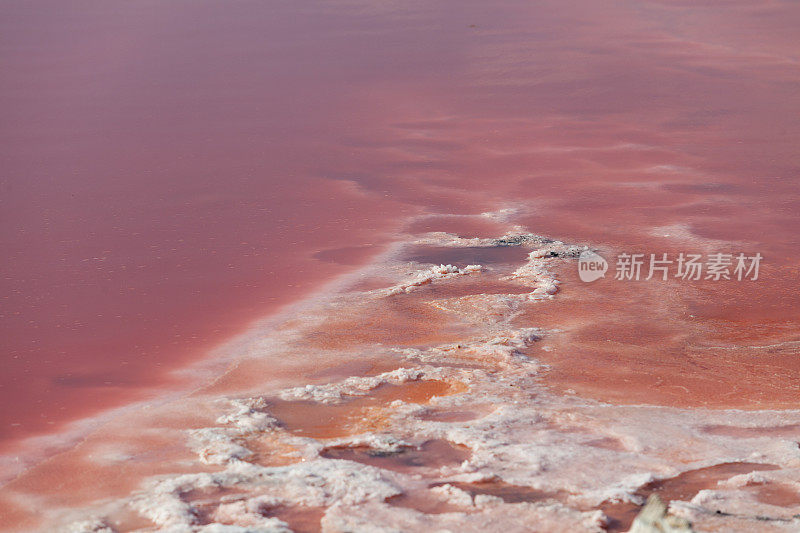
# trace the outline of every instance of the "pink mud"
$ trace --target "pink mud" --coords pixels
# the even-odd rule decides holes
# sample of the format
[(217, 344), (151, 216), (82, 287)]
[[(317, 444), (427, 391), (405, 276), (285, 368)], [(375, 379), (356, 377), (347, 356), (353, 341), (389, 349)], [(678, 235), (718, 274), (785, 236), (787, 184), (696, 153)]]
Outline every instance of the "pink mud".
[[(798, 147), (800, 102), (797, 36), (800, 6), (792, 2), (689, 2), (654, 0), (507, 3), (498, 9), (483, 2), (314, 4), (210, 1), (73, 2), (13, 0), (2, 5), (0, 186), (2, 261), (0, 450), (15, 451), (20, 438), (54, 431), (63, 424), (177, 385), (167, 372), (197, 360), (252, 321), (300, 298), (379, 252), (388, 235), (421, 211), (464, 215), (510, 206), (524, 208), (515, 221), (556, 239), (589, 243), (614, 252), (760, 252), (765, 258), (759, 282), (654, 283), (585, 285), (567, 277), (564, 295), (585, 304), (527, 318), (534, 326), (567, 323), (566, 338), (577, 342), (549, 351), (555, 385), (614, 401), (689, 405), (786, 406), (797, 398), (797, 348), (772, 351), (765, 367), (736, 346), (782, 345), (800, 339)], [(446, 217), (417, 222), (410, 229), (489, 236), (493, 224)], [(734, 388), (743, 364), (754, 385)], [(729, 397), (707, 387), (719, 382)], [(701, 378), (685, 381), (688, 369)]]

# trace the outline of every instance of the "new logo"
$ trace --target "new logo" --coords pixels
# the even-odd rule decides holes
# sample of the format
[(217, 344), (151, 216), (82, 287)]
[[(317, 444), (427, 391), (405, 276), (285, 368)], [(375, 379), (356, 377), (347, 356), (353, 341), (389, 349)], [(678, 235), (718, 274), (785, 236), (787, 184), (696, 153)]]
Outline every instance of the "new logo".
[(578, 263), (579, 277), (584, 282), (592, 282), (604, 276), (608, 268), (608, 264), (606, 260), (596, 253), (590, 250), (585, 250), (579, 255)]

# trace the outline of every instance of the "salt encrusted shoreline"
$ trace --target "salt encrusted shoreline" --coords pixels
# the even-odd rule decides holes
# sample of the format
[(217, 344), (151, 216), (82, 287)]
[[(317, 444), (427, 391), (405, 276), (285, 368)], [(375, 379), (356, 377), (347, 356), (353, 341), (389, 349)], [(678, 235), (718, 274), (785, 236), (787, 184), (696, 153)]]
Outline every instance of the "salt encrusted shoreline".
[(410, 292), (419, 287), (431, 283), (435, 280), (445, 280), (460, 276), (478, 272), (482, 269), (480, 265), (468, 265), (462, 269), (449, 264), (445, 265), (434, 266), (415, 274), (410, 281), (398, 284), (383, 291), (388, 296)]
[[(338, 295), (342, 301), (318, 311), (323, 314), (349, 308), (357, 317), (360, 305), (409, 297), (425, 285), (452, 282), (464, 276), (485, 276), (519, 284), (530, 290), (517, 294), (470, 294), (425, 300), (431, 306), (470, 326), (470, 334), (460, 342), (416, 347), (384, 345), (380, 348), (406, 362), (400, 368), (370, 376), (354, 376), (326, 383), (283, 389), (275, 399), (337, 406), (369, 395), (379, 388), (428, 381), (450, 384), (455, 392), (437, 396), (424, 403), (396, 400), (374, 407), (369, 416), (380, 420), (380, 428), (333, 438), (314, 438), (291, 432), (271, 412), (271, 399), (261, 396), (229, 399), (213, 427), (192, 429), (187, 437), (201, 464), (215, 466), (215, 471), (154, 478), (129, 498), (105, 504), (106, 515), (76, 522), (65, 529), (74, 532), (112, 532), (114, 510), (128, 505), (154, 524), (140, 531), (211, 532), (288, 532), (289, 524), (269, 515), (272, 509), (284, 507), (326, 508), (321, 524), (323, 531), (417, 531), (457, 529), (464, 531), (602, 531), (608, 520), (597, 507), (607, 501), (645, 503), (637, 491), (652, 480), (676, 477), (679, 473), (726, 463), (774, 464), (775, 470), (731, 476), (721, 481), (718, 489), (701, 491), (689, 502), (672, 502), (670, 511), (705, 528), (746, 528), (756, 524), (768, 531), (791, 531), (800, 527), (800, 508), (774, 507), (754, 499), (747, 488), (769, 482), (800, 490), (800, 452), (795, 441), (771, 438), (731, 438), (702, 431), (709, 424), (749, 427), (800, 424), (800, 411), (712, 411), (643, 406), (616, 406), (550, 393), (541, 382), (546, 368), (534, 358), (536, 343), (551, 332), (513, 324), (523, 308), (554, 297), (560, 287), (550, 263), (575, 258), (583, 248), (526, 233), (511, 234), (495, 239), (467, 239), (446, 233), (431, 233), (411, 241), (417, 245), (460, 247), (516, 246), (529, 250), (526, 262), (507, 274), (473, 264), (462, 269), (451, 265), (425, 266), (409, 273), (404, 265), (393, 265), (401, 280), (389, 288)], [(434, 440), (465, 447), (470, 457), (456, 464), (421, 466), (411, 473), (381, 468), (350, 460), (325, 457), (324, 450), (367, 448), (373, 453), (398, 455)], [(542, 491), (544, 498), (512, 503), (492, 494), (471, 494), (463, 485), (489, 482)], [(288, 465), (270, 466), (251, 461), (251, 443), (268, 436), (271, 449), (295, 459)], [(450, 509), (446, 512), (430, 513), (391, 504), (392, 497), (417, 493)], [(202, 520), (192, 495), (200, 491), (220, 492), (213, 511)], [(473, 419), (450, 421), (427, 417), (431, 412), (452, 412), (476, 410)]]

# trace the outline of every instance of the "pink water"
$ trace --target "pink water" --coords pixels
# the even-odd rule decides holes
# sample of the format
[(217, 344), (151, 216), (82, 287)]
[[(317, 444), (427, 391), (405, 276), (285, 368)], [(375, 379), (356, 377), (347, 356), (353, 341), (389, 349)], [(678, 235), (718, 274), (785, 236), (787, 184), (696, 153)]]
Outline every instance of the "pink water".
[[(486, 2), (312, 3), (237, 1), (65, 2), (37, 0), (4, 2), (0, 19), (0, 201), (2, 260), (0, 323), (0, 449), (15, 451), (20, 438), (52, 432), (75, 420), (185, 384), (167, 372), (197, 360), (251, 322), (307, 295), (380, 252), (412, 215), (424, 212), (471, 214), (507, 206), (523, 207), (517, 221), (536, 232), (561, 239), (649, 253), (692, 251), (692, 246), (761, 253), (767, 258), (759, 284), (686, 284), (668, 304), (643, 290), (607, 284), (591, 290), (567, 275), (565, 298), (576, 305), (551, 309), (531, 318), (572, 329), (551, 356), (553, 385), (611, 401), (720, 406), (791, 405), (796, 397), (796, 353), (777, 354), (768, 366), (748, 368), (751, 386), (724, 400), (709, 384), (737, 380), (741, 365), (703, 371), (680, 363), (689, 330), (692, 343), (762, 345), (800, 340), (798, 276), (800, 96), (799, 7), (792, 1), (743, 1)], [(450, 220), (416, 222), (409, 228), (491, 235), (492, 228)], [(666, 391), (691, 371), (701, 376), (685, 396)], [(649, 381), (667, 382), (662, 394)], [(680, 242), (660, 237), (678, 232)]]
[[(312, 46), (287, 22), (295, 13), (275, 6), (145, 2), (133, 4), (14, 2), (3, 5), (2, 149), (2, 276), (0, 442), (53, 429), (63, 422), (140, 397), (152, 386), (166, 384), (165, 371), (199, 356), (252, 321), (297, 298), (381, 248), (380, 232), (397, 226), (397, 216), (410, 209), (383, 195), (366, 198), (346, 170), (352, 161), (347, 135), (370, 122), (369, 113), (350, 94), (360, 81), (323, 60), (304, 68), (325, 42)], [(306, 21), (304, 32), (332, 33), (319, 15)], [(343, 252), (316, 260), (314, 253), (348, 246)]]

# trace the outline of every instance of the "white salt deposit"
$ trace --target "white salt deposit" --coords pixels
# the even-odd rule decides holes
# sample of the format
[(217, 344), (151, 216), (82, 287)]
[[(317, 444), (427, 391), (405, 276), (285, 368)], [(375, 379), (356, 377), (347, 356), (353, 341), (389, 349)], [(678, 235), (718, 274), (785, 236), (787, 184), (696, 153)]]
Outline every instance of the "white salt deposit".
[(428, 284), (436, 280), (446, 280), (455, 277), (479, 272), (481, 269), (481, 265), (468, 265), (462, 269), (449, 264), (445, 265), (434, 266), (413, 275), (412, 279), (398, 284), (383, 291), (385, 295), (393, 295), (410, 292), (420, 286)]
[[(410, 346), (381, 343), (358, 349), (403, 362), (402, 367), (372, 375), (354, 375), (270, 392), (272, 398), (333, 406), (366, 397), (385, 385), (401, 386), (434, 380), (452, 384), (451, 390), (420, 403), (400, 400), (371, 405), (362, 415), (368, 422), (344, 437), (313, 438), (288, 430), (271, 412), (267, 391), (214, 404), (216, 425), (188, 430), (187, 441), (197, 455), (196, 472), (153, 478), (123, 502), (153, 524), (144, 531), (289, 531), (292, 525), (273, 515), (276, 508), (323, 508), (320, 527), (324, 532), (433, 531), (601, 531), (608, 519), (597, 508), (605, 502), (643, 503), (642, 488), (652, 481), (719, 464), (745, 462), (773, 465), (777, 470), (732, 475), (686, 502), (672, 502), (671, 511), (711, 530), (797, 531), (800, 509), (768, 505), (755, 499), (753, 490), (773, 484), (800, 489), (800, 452), (796, 439), (717, 435), (706, 430), (711, 426), (750, 428), (800, 425), (800, 411), (689, 410), (649, 406), (615, 406), (550, 392), (543, 381), (547, 368), (535, 360), (538, 340), (558, 332), (515, 325), (515, 318), (530, 305), (543, 305), (557, 293), (559, 282), (551, 265), (576, 258), (581, 248), (530, 234), (514, 234), (495, 239), (467, 239), (438, 232), (414, 241), (439, 246), (519, 246), (529, 251), (527, 261), (505, 277), (531, 289), (529, 294), (471, 294), (461, 297), (427, 298), (421, 303), (449, 315), (466, 329), (460, 341)], [(441, 264), (420, 269), (382, 290), (338, 295), (305, 314), (312, 319), (296, 321), (256, 343), (252, 351), (270, 357), (272, 347), (284, 345), (312, 361), (322, 352), (308, 353), (304, 340), (326, 334), (315, 329), (328, 317), (346, 311), (353, 320), (364, 319), (395, 298), (424, 298), (413, 289), (429, 283), (447, 283), (472, 273), (496, 281), (500, 274), (473, 264), (464, 268)], [(282, 466), (263, 466), (256, 458), (266, 450), (293, 450), (295, 462)], [(432, 512), (418, 504), (400, 505), (394, 497), (423, 495), (429, 505), (450, 505), (444, 512)], [(101, 518), (76, 523), (73, 530), (105, 532), (110, 522)], [(332, 447), (362, 450), (350, 460), (323, 457)], [(433, 442), (459, 451), (425, 454), (423, 444)], [(347, 348), (329, 348), (324, 357), (348, 358)], [(404, 265), (386, 264), (382, 272), (402, 272)]]

